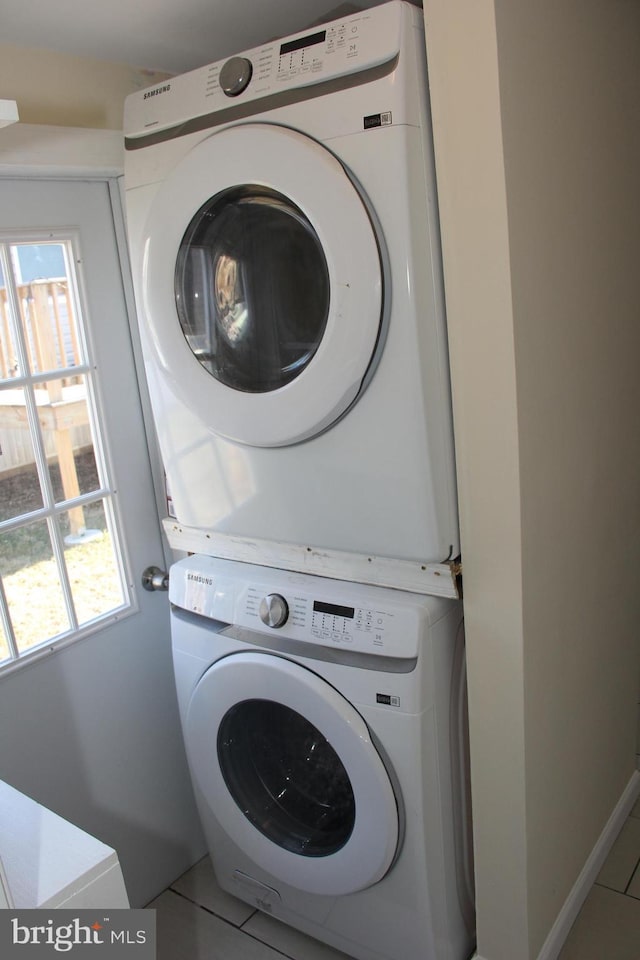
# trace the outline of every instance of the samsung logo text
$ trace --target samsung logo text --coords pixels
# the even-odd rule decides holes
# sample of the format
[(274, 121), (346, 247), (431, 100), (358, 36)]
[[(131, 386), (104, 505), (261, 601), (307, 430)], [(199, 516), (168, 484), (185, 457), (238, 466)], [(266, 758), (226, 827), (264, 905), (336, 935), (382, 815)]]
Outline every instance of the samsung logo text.
[(145, 100), (169, 92), (171, 88), (171, 84), (167, 84), (162, 86), (148, 91), (144, 93), (143, 98)]
[(213, 586), (213, 578), (197, 574), (191, 573), (187, 573), (187, 580), (197, 583), (203, 584), (209, 586)]

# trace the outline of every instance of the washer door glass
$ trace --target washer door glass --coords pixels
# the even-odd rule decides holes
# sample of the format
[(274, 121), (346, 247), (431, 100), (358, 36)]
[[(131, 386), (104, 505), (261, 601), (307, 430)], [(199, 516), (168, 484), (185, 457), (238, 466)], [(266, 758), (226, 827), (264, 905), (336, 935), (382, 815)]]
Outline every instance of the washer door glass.
[(223, 718), (218, 735), (218, 759), (227, 787), (241, 810), (253, 825), (275, 843), (291, 852), (310, 857), (331, 855), (341, 849), (351, 836), (355, 820), (355, 802), (350, 780), (340, 758), (324, 736), (305, 718), (288, 707), (268, 700), (249, 700), (235, 705)]
[(222, 192), (203, 205), (188, 226), (178, 253), (175, 280), (176, 303), (179, 321), (188, 344), (201, 365), (218, 381), (238, 391), (261, 393), (278, 389), (297, 377), (312, 359), (324, 335), (329, 311), (329, 277), (326, 259), (313, 226), (298, 207), (279, 192), (257, 186), (244, 186)]
[(245, 650), (223, 657), (207, 669), (195, 687), (186, 714), (184, 729), (188, 756), (204, 818), (239, 848), (243, 855), (274, 879), (306, 892), (336, 896), (364, 889), (381, 879), (393, 863), (400, 837), (399, 807), (390, 776), (360, 712), (328, 682), (307, 668), (280, 655)]

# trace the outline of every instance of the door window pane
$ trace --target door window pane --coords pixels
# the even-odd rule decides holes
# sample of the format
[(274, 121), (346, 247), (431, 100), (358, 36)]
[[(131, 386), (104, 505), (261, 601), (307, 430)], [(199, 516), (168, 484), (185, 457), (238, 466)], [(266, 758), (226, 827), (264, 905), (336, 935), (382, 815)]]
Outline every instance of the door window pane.
[(87, 382), (85, 376), (76, 376), (72, 384), (60, 379), (36, 385), (34, 392), (40, 426), (42, 430), (48, 464), (56, 502), (68, 500), (100, 489), (100, 485), (93, 433), (93, 418), (90, 411)]
[(4, 627), (4, 626), (0, 621), (0, 663), (10, 658), (10, 650), (9, 645)]
[(0, 264), (0, 381), (15, 379), (19, 371), (19, 357), (14, 322), (14, 314), (11, 308), (8, 289), (5, 283)]
[(0, 660), (10, 661), (40, 646), (79, 635), (84, 627), (123, 610), (131, 601), (123, 572), (112, 488), (102, 440), (95, 381), (96, 364), (88, 354), (77, 281), (73, 268), (81, 259), (74, 254), (73, 238), (52, 241), (0, 243), (0, 515), (0, 624)]
[(322, 246), (312, 225), (295, 203), (275, 191), (253, 185), (226, 191), (207, 202), (195, 215), (184, 236), (177, 259), (175, 286), (177, 310), (183, 333), (194, 355), (209, 373), (225, 385), (244, 392), (268, 392), (284, 386), (300, 374), (313, 358), (323, 337), (329, 311), (329, 274)]
[(19, 651), (23, 652), (68, 631), (71, 625), (67, 610), (58, 566), (54, 554), (47, 521), (42, 520), (22, 525), (0, 536), (0, 570), (9, 614)]
[(51, 371), (77, 366), (83, 359), (77, 323), (78, 310), (74, 310), (74, 291), (68, 273), (66, 245), (58, 243), (12, 244), (9, 251), (16, 281), (15, 289), (23, 335), (28, 355), (31, 373)]
[(0, 387), (0, 521), (11, 519), (19, 514), (26, 514), (43, 507), (43, 500), (36, 462), (36, 454), (30, 429), (26, 390), (22, 387), (14, 389)]
[(77, 524), (73, 510), (60, 514), (59, 521), (65, 552), (65, 560), (68, 572), (74, 609), (79, 625), (83, 625), (125, 604), (120, 572), (110, 526), (107, 522), (104, 501), (100, 500), (83, 507), (83, 519), (86, 525), (80, 537), (76, 532)]

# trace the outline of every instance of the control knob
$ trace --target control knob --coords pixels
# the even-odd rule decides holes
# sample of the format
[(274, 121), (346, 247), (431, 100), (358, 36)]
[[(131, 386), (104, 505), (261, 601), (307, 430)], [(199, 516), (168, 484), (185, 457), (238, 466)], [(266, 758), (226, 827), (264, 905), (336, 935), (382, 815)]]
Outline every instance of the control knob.
[(225, 94), (230, 97), (235, 97), (244, 91), (248, 85), (252, 77), (253, 67), (251, 62), (248, 58), (240, 57), (232, 57), (223, 66), (220, 72), (219, 80), (220, 86)]
[(278, 594), (269, 594), (260, 602), (259, 612), (260, 618), (264, 624), (272, 628), (281, 628), (286, 622), (289, 615), (289, 609), (285, 598)]

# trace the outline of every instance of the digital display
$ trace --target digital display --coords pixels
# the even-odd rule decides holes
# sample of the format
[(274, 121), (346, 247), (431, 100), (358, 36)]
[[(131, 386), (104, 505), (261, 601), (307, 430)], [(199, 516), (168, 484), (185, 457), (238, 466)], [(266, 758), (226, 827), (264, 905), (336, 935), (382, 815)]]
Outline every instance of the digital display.
[(314, 601), (313, 608), (314, 612), (323, 613), (346, 618), (353, 619), (355, 614), (355, 609), (353, 608), (318, 601)]
[(312, 35), (286, 42), (280, 46), (280, 56), (314, 45), (319, 44), (324, 42), (326, 38), (326, 31), (321, 31)]

